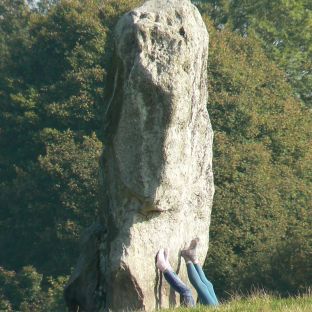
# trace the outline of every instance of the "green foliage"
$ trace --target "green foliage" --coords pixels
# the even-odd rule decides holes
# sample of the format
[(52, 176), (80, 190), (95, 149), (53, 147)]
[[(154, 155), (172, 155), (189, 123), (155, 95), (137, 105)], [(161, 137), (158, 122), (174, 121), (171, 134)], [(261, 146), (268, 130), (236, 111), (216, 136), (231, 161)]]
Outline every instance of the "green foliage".
[[(311, 224), (302, 226), (298, 224), (295, 228), (292, 228), (293, 233), (288, 235), (288, 239), (280, 242), (277, 249), (273, 254), (271, 260), (273, 270), (270, 272), (272, 288), (275, 289), (280, 289), (284, 293), (302, 293), (311, 287), (312, 273), (312, 265), (311, 261), (312, 249), (312, 244), (311, 239), (312, 235)], [(309, 218), (311, 219), (311, 212)]]
[[(28, 32), (30, 11), (24, 0), (2, 0), (0, 4), (0, 76), (2, 79), (15, 74), (18, 70), (22, 76), (26, 73), (27, 69), (23, 62), (25, 58), (24, 55), (24, 51), (29, 45), (29, 37)], [(2, 89), (2, 84), (0, 84), (0, 85)]]
[[(52, 7), (44, 14), (31, 11), (21, 0), (20, 5), (15, 7), (15, 2), (6, 3), (6, 13), (14, 10), (26, 19), (24, 24), (16, 22), (16, 29), (3, 30), (5, 34), (11, 31), (10, 36), (5, 36), (7, 48), (7, 61), (2, 63), (4, 71), (0, 74), (1, 126), (1, 145), (0, 166), (1, 174), (0, 195), (3, 208), (1, 212), (0, 246), (2, 250), (0, 258), (2, 264), (7, 268), (18, 269), (31, 263), (42, 272), (52, 274), (67, 273), (77, 254), (77, 242), (81, 230), (93, 221), (98, 203), (96, 199), (98, 156), (102, 146), (99, 139), (101, 123), (101, 105), (103, 101), (105, 72), (103, 58), (107, 31), (98, 16), (98, 10), (95, 2), (89, 3), (87, 7), (80, 1), (62, 1), (57, 5)], [(23, 48), (23, 57), (21, 62), (16, 61), (15, 53)], [(11, 44), (12, 38), (24, 35), (20, 40)]]
[(295, 91), (309, 108), (312, 106), (312, 64), (311, 60), (312, 46), (312, 21), (311, 1), (307, 0), (283, 0), (271, 1), (263, 0), (259, 1), (247, 0), (228, 1), (228, 0), (207, 0), (203, 1), (194, 1), (200, 8), (200, 9), (211, 17), (215, 25), (220, 28), (227, 27), (231, 30), (238, 32), (245, 36), (255, 36), (259, 38), (269, 58), (274, 60), (278, 64), (280, 68), (284, 69), (290, 82), (294, 87)]
[[(94, 134), (90, 136), (75, 139), (72, 131), (61, 132), (45, 128), (40, 137), (46, 142), (46, 155), (38, 157), (38, 162), (33, 164), (26, 170), (17, 167), (15, 179), (9, 184), (4, 187), (2, 196), (8, 201), (10, 205), (2, 218), (3, 222), (3, 248), (6, 252), (5, 257), (6, 261), (10, 260), (9, 264), (18, 267), (27, 263), (31, 263), (44, 272), (51, 274), (68, 272), (68, 268), (73, 264), (73, 259), (77, 254), (77, 243), (81, 232), (94, 218), (98, 203), (96, 198), (97, 188), (96, 180), (98, 167), (98, 156), (101, 149), (101, 144)], [(22, 260), (15, 256), (17, 252), (24, 256)], [(16, 220), (13, 225), (9, 220)], [(10, 243), (13, 238), (14, 244)]]
[(57, 312), (66, 310), (62, 298), (63, 288), (68, 278), (60, 276), (56, 280), (49, 276), (43, 282), (43, 276), (37, 272), (35, 268), (31, 266), (26, 267), (23, 267), (21, 271), (17, 273), (14, 271), (7, 271), (0, 267), (0, 305), (1, 311), (17, 311), (34, 312), (38, 311)]
[[(246, 291), (256, 284), (266, 288), (278, 290), (282, 293), (295, 292), (310, 285), (307, 276), (311, 276), (311, 241), (304, 245), (307, 249), (299, 258), (297, 248), (303, 248), (304, 239), (300, 239), (301, 235), (307, 236), (312, 225), (311, 210), (311, 166), (306, 161), (311, 158), (311, 112), (303, 108), (298, 100), (292, 96), (292, 89), (287, 83), (282, 72), (265, 56), (258, 41), (251, 37), (244, 38), (229, 31), (216, 32), (210, 27), (211, 40), (209, 61), (210, 95), (208, 109), (215, 133), (214, 152), (214, 166), (216, 190), (212, 217), (211, 236), (212, 249), (206, 263), (206, 270), (215, 283), (218, 292), (221, 296), (239, 289)], [(287, 273), (281, 269), (280, 262), (291, 264), (294, 259), (298, 259), (298, 264), (292, 264), (292, 271)], [(294, 227), (301, 233), (294, 233)], [(285, 252), (290, 254), (285, 260)]]

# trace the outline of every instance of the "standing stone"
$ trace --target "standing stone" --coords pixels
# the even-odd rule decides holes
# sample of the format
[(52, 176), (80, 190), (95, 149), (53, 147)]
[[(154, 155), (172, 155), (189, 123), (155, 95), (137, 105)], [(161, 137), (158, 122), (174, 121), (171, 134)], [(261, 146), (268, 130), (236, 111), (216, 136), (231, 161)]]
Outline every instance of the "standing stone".
[(208, 34), (204, 23), (196, 7), (188, 0), (150, 0), (140, 7), (124, 15), (117, 24), (115, 31), (114, 77), (112, 77), (111, 93), (106, 115), (106, 131), (108, 135), (102, 158), (101, 176), (104, 201), (100, 218), (106, 234), (106, 240), (100, 244), (100, 274), (98, 292), (104, 294), (106, 308), (115, 311), (137, 310), (141, 309), (149, 311), (160, 307), (165, 308), (180, 301), (156, 269), (155, 258), (157, 251), (164, 246), (170, 248), (170, 264), (178, 273), (182, 280), (189, 284), (184, 263), (179, 255), (179, 251), (193, 238), (200, 237), (199, 260), (204, 261), (208, 248), (210, 218), (214, 189), (212, 167), (212, 146), (213, 134), (207, 110), (207, 76)]

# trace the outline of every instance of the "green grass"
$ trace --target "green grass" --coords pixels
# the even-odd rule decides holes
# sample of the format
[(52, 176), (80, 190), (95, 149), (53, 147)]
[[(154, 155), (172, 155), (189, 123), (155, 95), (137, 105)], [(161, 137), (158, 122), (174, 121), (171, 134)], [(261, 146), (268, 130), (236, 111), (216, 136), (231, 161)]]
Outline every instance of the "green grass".
[(241, 312), (247, 311), (254, 312), (269, 312), (273, 311), (280, 312), (312, 312), (312, 295), (305, 295), (296, 297), (284, 298), (280, 298), (265, 294), (256, 294), (246, 298), (238, 298), (240, 297), (232, 298), (229, 302), (224, 303), (217, 307), (197, 306), (194, 308), (181, 308), (162, 310), (167, 312), (171, 311), (178, 312)]

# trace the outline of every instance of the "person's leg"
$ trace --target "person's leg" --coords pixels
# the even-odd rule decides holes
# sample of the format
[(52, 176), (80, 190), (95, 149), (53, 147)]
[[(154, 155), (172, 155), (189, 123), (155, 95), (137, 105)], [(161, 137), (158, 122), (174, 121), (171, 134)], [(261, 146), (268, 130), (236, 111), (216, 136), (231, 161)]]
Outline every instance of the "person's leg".
[(171, 267), (168, 258), (169, 257), (168, 252), (163, 249), (160, 249), (157, 254), (157, 259), (156, 264), (159, 269), (163, 274), (165, 278), (171, 287), (180, 294), (181, 300), (181, 305), (184, 305), (188, 307), (192, 307), (195, 306), (195, 302), (192, 296), (192, 294), (190, 288), (186, 286), (176, 274)]
[(162, 273), (169, 284), (174, 290), (180, 294), (181, 298), (181, 305), (188, 306), (186, 307), (191, 307), (195, 306), (195, 302), (192, 295), (190, 288), (185, 285), (181, 280), (176, 274), (176, 273), (170, 270), (167, 270)]
[(188, 276), (191, 283), (196, 290), (198, 294), (200, 303), (206, 305), (216, 305), (219, 303), (215, 299), (211, 294), (207, 286), (201, 279), (194, 265), (191, 261), (186, 262)]
[(194, 263), (194, 266), (202, 282), (206, 285), (211, 296), (214, 298), (215, 304), (219, 304), (217, 297), (214, 290), (213, 285), (206, 277), (204, 271), (203, 272), (202, 268), (199, 263)]
[(181, 251), (181, 255), (184, 259), (186, 263), (187, 267), (188, 275), (191, 282), (195, 289), (197, 290), (200, 302), (203, 304), (218, 305), (218, 301), (214, 291), (212, 285), (206, 278), (199, 264), (199, 261), (197, 257), (197, 246), (199, 242), (199, 238), (194, 238), (191, 242), (188, 248), (186, 248)]

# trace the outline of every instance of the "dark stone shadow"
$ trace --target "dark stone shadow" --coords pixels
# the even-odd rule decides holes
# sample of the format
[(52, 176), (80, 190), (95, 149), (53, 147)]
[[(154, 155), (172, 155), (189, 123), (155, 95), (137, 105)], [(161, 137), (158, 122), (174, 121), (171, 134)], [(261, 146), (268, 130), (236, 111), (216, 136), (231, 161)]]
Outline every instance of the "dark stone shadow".
[(158, 269), (156, 264), (157, 260), (157, 254), (155, 257), (155, 284), (154, 288), (155, 304), (155, 310), (157, 310), (161, 308), (161, 296), (162, 278), (162, 274), (159, 269)]
[(69, 312), (86, 311), (95, 311), (100, 297), (96, 292), (101, 282), (100, 279), (100, 274), (99, 251), (101, 238), (105, 232), (105, 230), (100, 224), (96, 223), (86, 229), (81, 239), (81, 252), (74, 270), (69, 280), (64, 289), (64, 298), (69, 311)]

